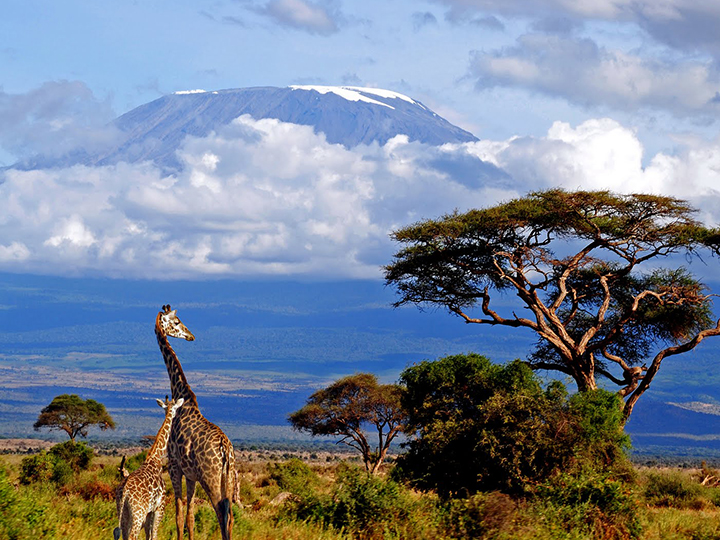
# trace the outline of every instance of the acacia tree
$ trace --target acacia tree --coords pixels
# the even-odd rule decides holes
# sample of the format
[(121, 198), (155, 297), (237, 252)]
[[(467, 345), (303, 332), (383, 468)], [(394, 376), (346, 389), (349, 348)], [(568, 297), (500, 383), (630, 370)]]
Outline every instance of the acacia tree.
[(43, 408), (33, 427), (36, 431), (44, 427), (65, 431), (73, 443), (78, 435), (86, 438), (89, 427), (96, 425), (102, 430), (115, 429), (115, 423), (105, 408), (103, 404), (91, 399), (84, 400), (77, 395), (64, 394), (55, 397), (49, 405)]
[[(720, 231), (706, 227), (692, 218), (694, 211), (684, 200), (644, 194), (620, 195), (605, 191), (571, 192), (555, 189), (539, 192), (489, 208), (447, 215), (437, 220), (422, 221), (394, 232), (391, 238), (404, 245), (385, 270), (386, 283), (395, 287), (400, 297), (395, 306), (407, 304), (442, 306), (468, 323), (528, 328), (540, 338), (528, 361), (534, 369), (557, 370), (572, 377), (581, 391), (597, 388), (597, 376), (605, 377), (620, 387), (626, 421), (639, 397), (648, 389), (664, 358), (691, 350), (707, 337), (720, 334), (720, 321), (713, 323), (711, 293), (685, 268), (666, 257), (681, 253), (688, 258), (706, 248), (718, 254)], [(491, 301), (497, 292), (513, 291), (529, 314), (496, 311)], [(673, 266), (659, 269), (659, 258)]]
[[(312, 436), (323, 435), (341, 436), (339, 443), (343, 443), (361, 452), (365, 470), (374, 475), (378, 471), (386, 456), (392, 441), (403, 428), (405, 417), (400, 401), (402, 389), (396, 385), (379, 385), (375, 375), (367, 373), (359, 373), (338, 380), (326, 388), (317, 391), (309, 397), (305, 406), (289, 416), (289, 421), (296, 430), (309, 432)], [(377, 433), (378, 444), (374, 449), (363, 428), (368, 425), (373, 426)]]

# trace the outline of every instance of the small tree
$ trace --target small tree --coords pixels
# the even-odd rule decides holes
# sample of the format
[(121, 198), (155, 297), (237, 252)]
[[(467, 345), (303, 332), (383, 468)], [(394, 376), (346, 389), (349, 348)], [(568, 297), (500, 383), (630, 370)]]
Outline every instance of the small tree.
[[(361, 452), (365, 468), (368, 472), (375, 474), (384, 460), (393, 440), (402, 429), (405, 417), (400, 404), (401, 388), (396, 385), (380, 385), (374, 375), (366, 373), (360, 373), (340, 379), (327, 387), (312, 394), (304, 407), (289, 416), (289, 421), (296, 430), (306, 431), (314, 435), (329, 435), (342, 437), (339, 441)], [(378, 443), (374, 450), (363, 428), (368, 425), (373, 426), (377, 432)]]
[[(580, 391), (596, 389), (598, 375), (617, 385), (624, 402), (624, 416), (627, 420), (637, 400), (648, 389), (664, 358), (691, 350), (707, 337), (720, 335), (720, 321), (713, 321), (711, 297), (703, 284), (667, 256), (674, 254), (690, 256), (705, 248), (718, 253), (720, 234), (693, 219), (694, 210), (684, 201), (674, 198), (640, 194), (619, 195), (608, 192), (568, 192), (557, 189), (536, 193), (490, 208), (451, 214), (436, 220), (426, 220), (394, 232), (392, 237), (404, 246), (386, 268), (386, 282), (396, 288), (400, 297), (395, 306), (406, 304), (442, 306), (468, 323), (527, 328), (540, 338), (529, 360), (533, 368), (559, 371), (573, 378)], [(514, 293), (527, 312), (497, 310), (491, 303), (497, 291)], [(659, 267), (664, 259), (668, 268)]]
[(36, 431), (43, 427), (65, 431), (73, 443), (78, 435), (86, 438), (88, 431), (88, 427), (97, 426), (102, 430), (115, 429), (115, 424), (104, 405), (92, 399), (83, 400), (77, 395), (64, 394), (55, 397), (49, 405), (43, 408), (33, 427)]

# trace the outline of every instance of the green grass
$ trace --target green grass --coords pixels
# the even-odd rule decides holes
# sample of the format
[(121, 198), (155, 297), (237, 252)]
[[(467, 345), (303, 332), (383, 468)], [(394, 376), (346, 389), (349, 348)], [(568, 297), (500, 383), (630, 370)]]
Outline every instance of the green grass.
[[(638, 470), (634, 481), (623, 488), (621, 501), (637, 518), (637, 529), (629, 528), (610, 518), (611, 506), (594, 506), (596, 497), (609, 497), (608, 501), (615, 501), (616, 484), (602, 479), (586, 479), (579, 483), (560, 484), (543, 499), (515, 499), (499, 493), (481, 493), (470, 498), (444, 503), (432, 494), (411, 491), (384, 478), (366, 481), (345, 463), (311, 463), (307, 468), (296, 463), (245, 462), (240, 463), (242, 509), (234, 507), (235, 523), (232, 538), (254, 540), (377, 540), (477, 538), (491, 540), (603, 540), (631, 538), (633, 533), (643, 540), (720, 539), (720, 488), (701, 486), (702, 472), (677, 469), (642, 468)], [(64, 486), (47, 483), (20, 485), (17, 480), (21, 456), (10, 455), (0, 459), (0, 540), (57, 539), (92, 540), (111, 537), (117, 521), (113, 496), (118, 458), (97, 457), (91, 470), (80, 473)], [(196, 504), (195, 539), (200, 540), (220, 539), (214, 511), (199, 490)], [(173, 496), (168, 481), (166, 510), (159, 534), (159, 540), (174, 540), (176, 536)], [(299, 494), (283, 505), (275, 505), (272, 500), (287, 488)], [(589, 499), (567, 501), (584, 493), (591, 494)]]

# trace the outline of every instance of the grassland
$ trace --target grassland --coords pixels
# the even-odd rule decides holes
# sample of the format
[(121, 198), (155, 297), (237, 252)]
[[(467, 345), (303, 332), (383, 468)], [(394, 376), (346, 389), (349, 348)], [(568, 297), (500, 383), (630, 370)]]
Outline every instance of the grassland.
[[(648, 540), (703, 539), (720, 538), (720, 488), (716, 487), (718, 470), (638, 466), (624, 489), (634, 518), (631, 526), (619, 525), (586, 499), (569, 505), (550, 499), (514, 498), (498, 493), (485, 493), (447, 503), (428, 493), (420, 493), (393, 482), (387, 474), (391, 464), (380, 478), (369, 478), (357, 468), (350, 454), (297, 453), (262, 450), (238, 452), (241, 507), (234, 507), (235, 523), (233, 538), (258, 540), (413, 539), (585, 539), (639, 538)], [(55, 539), (91, 540), (110, 538), (117, 523), (113, 496), (119, 456), (96, 455), (89, 470), (78, 473), (62, 485), (46, 481), (24, 485), (19, 480), (22, 460), (28, 456), (25, 452), (0, 455), (0, 540)], [(196, 508), (196, 539), (204, 540), (221, 538), (212, 509), (199, 489)], [(175, 537), (175, 518), (172, 491), (168, 481), (166, 510), (159, 538), (165, 540)]]

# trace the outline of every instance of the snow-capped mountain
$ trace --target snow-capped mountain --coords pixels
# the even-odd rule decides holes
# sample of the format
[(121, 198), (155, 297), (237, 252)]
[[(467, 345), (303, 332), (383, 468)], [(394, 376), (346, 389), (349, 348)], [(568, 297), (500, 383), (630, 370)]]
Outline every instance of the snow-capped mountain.
[(313, 126), (315, 131), (324, 133), (328, 142), (349, 147), (376, 142), (381, 144), (400, 133), (412, 140), (434, 145), (478, 140), (472, 134), (448, 122), (418, 101), (396, 92), (374, 88), (319, 86), (293, 86), (285, 88), (259, 87), (213, 91), (195, 90), (176, 92), (135, 108), (115, 120), (114, 125), (119, 131), (116, 145), (94, 154), (80, 152), (48, 163), (40, 157), (24, 164), (22, 168), (79, 163), (90, 165), (107, 165), (123, 161), (131, 163), (150, 160), (165, 168), (177, 168), (179, 164), (175, 152), (187, 136), (203, 137), (245, 113), (256, 119), (271, 118), (290, 123)]

